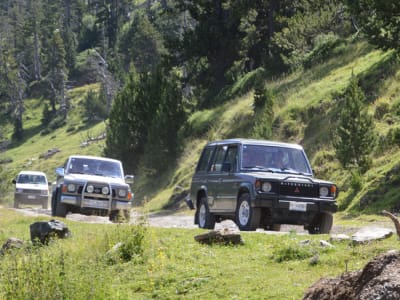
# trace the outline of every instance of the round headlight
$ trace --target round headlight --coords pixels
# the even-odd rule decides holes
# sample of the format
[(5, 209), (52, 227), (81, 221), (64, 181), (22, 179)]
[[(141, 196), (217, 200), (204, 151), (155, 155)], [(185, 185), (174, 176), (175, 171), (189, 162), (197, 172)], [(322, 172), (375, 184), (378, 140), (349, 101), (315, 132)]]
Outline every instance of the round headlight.
[(272, 188), (272, 187), (271, 183), (267, 182), (263, 182), (262, 185), (262, 191), (265, 192), (270, 192)]
[(92, 185), (88, 185), (86, 189), (88, 193), (93, 193), (94, 189), (94, 186)]
[(106, 186), (102, 188), (102, 193), (105, 195), (109, 194), (109, 188)]
[(75, 190), (75, 185), (73, 184), (68, 184), (67, 187), (67, 191), (70, 192), (74, 192)]
[(328, 187), (322, 186), (324, 187), (320, 187), (320, 196), (323, 197), (327, 197), (329, 193), (329, 191)]
[(118, 191), (118, 196), (122, 198), (125, 198), (127, 195), (127, 190), (121, 189)]

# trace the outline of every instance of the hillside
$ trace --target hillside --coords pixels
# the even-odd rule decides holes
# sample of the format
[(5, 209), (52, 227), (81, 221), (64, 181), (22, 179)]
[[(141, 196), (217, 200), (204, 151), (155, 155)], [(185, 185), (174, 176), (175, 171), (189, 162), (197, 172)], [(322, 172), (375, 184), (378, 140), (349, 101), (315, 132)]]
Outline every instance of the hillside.
[[(272, 139), (300, 143), (305, 147), (317, 176), (337, 182), (340, 189), (339, 202), (341, 210), (372, 212), (377, 212), (383, 208), (395, 210), (397, 208), (396, 185), (400, 179), (397, 171), (400, 163), (400, 156), (397, 152), (399, 140), (398, 117), (400, 113), (399, 106), (399, 65), (392, 52), (385, 52), (372, 49), (367, 43), (346, 41), (333, 48), (325, 60), (314, 64), (309, 68), (277, 78), (265, 78), (266, 87), (274, 92), (275, 101)], [(225, 91), (226, 95), (231, 95), (230, 100), (221, 105), (211, 109), (194, 112), (189, 119), (190, 137), (184, 141), (183, 150), (176, 165), (170, 165), (166, 173), (157, 175), (155, 184), (155, 178), (148, 177), (145, 170), (139, 170), (136, 175), (136, 181), (133, 188), (136, 194), (136, 204), (149, 210), (157, 210), (171, 207), (187, 210), (183, 202), (176, 203), (176, 195), (189, 188), (191, 175), (203, 145), (209, 140), (234, 137), (254, 137), (253, 129), (254, 123), (253, 90), (246, 91), (248, 76), (238, 80), (235, 84)], [(65, 125), (48, 134), (43, 134), (40, 122), (42, 108), (38, 99), (28, 99), (24, 115), (25, 138), (18, 144), (11, 144), (1, 154), (1, 164), (6, 192), (0, 203), (11, 204), (12, 178), (22, 169), (34, 169), (46, 172), (51, 181), (55, 178), (54, 168), (62, 164), (69, 154), (84, 154), (101, 155), (104, 148), (104, 139), (83, 146), (84, 142), (105, 132), (106, 125), (102, 122), (94, 125), (88, 125), (84, 122), (80, 104), (87, 91), (99, 87), (95, 85), (87, 85), (69, 90), (68, 96), (72, 106)], [(379, 136), (379, 140), (373, 151), (370, 168), (365, 174), (357, 175), (348, 170), (344, 170), (336, 159), (332, 141), (334, 129), (337, 121), (338, 105), (337, 97), (347, 86), (352, 74), (359, 78), (361, 86), (366, 92), (370, 113), (374, 116), (375, 130)], [(6, 115), (0, 115), (4, 141), (12, 135), (12, 126), (7, 123)], [(47, 159), (39, 157), (54, 147), (61, 151)]]

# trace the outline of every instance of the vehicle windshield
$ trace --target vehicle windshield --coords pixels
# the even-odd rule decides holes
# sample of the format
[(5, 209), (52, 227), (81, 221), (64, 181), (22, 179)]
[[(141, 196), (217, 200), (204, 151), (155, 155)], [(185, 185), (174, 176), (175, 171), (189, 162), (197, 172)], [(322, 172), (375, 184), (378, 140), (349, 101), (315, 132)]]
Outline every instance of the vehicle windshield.
[(80, 158), (72, 158), (69, 163), (65, 172), (71, 174), (84, 174), (102, 176), (118, 178), (123, 178), (123, 174), (121, 166), (118, 162), (101, 160), (100, 159)]
[(244, 145), (242, 152), (242, 163), (241, 165), (242, 169), (257, 169), (272, 172), (289, 173), (311, 175), (312, 172), (304, 152), (300, 149), (273, 146), (255, 145)]
[(18, 178), (17, 183), (30, 184), (47, 184), (45, 176), (41, 175), (31, 174), (20, 174)]

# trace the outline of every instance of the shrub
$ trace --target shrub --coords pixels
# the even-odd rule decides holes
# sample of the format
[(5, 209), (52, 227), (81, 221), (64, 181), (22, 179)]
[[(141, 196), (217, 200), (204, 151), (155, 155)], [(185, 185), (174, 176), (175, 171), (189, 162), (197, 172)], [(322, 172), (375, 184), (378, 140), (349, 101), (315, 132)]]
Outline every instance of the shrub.
[(379, 120), (381, 120), (386, 114), (390, 112), (390, 104), (388, 100), (384, 99), (384, 100), (379, 101), (376, 103), (374, 117)]
[(333, 52), (333, 49), (339, 45), (341, 41), (336, 35), (332, 33), (322, 34), (317, 36), (314, 41), (314, 47), (312, 51), (306, 56), (303, 63), (304, 67), (309, 68), (321, 62), (325, 59), (329, 58)]
[(107, 119), (108, 114), (107, 103), (107, 99), (105, 94), (104, 93), (104, 92), (99, 93), (93, 92), (95, 91), (89, 90), (85, 98), (83, 103), (85, 111), (85, 116), (87, 117), (87, 121), (90, 122)]

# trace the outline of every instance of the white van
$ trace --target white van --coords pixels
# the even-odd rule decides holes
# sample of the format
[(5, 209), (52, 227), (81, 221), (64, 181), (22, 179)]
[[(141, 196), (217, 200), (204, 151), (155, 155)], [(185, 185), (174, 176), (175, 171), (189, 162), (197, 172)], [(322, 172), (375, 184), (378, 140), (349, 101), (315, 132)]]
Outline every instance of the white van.
[(42, 205), (42, 208), (48, 209), (49, 195), (49, 187), (46, 175), (45, 173), (37, 171), (22, 171), (18, 174), (17, 178), (12, 181), (15, 185), (14, 202), (14, 208), (18, 208), (20, 204), (35, 205)]

